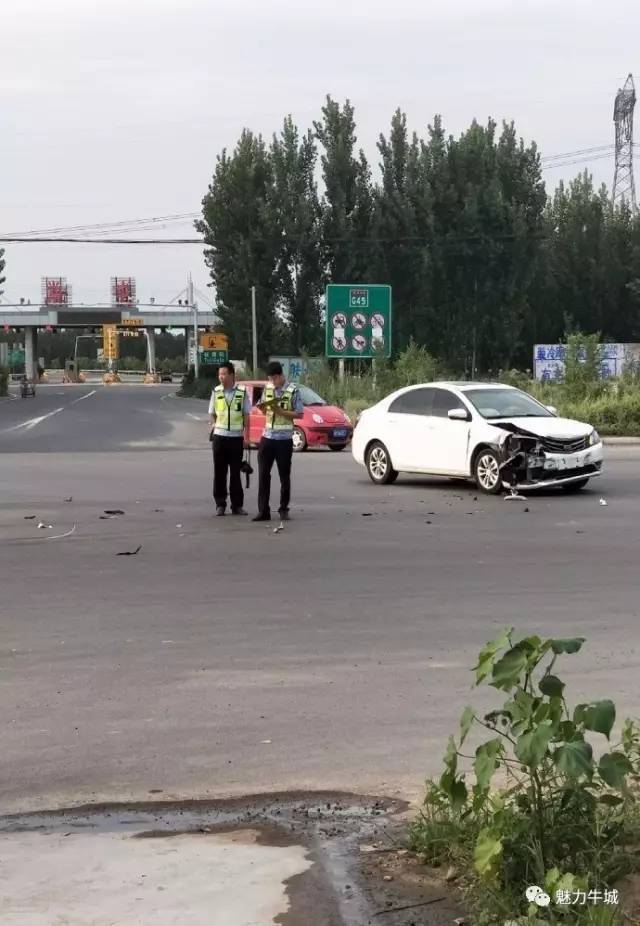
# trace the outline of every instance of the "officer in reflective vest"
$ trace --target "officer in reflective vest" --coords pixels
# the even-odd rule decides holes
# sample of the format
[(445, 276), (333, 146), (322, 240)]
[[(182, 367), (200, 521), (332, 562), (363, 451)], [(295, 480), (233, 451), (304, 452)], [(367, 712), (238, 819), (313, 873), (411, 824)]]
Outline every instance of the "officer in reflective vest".
[(258, 407), (266, 416), (265, 428), (258, 450), (259, 479), (258, 498), (258, 513), (253, 521), (269, 521), (271, 517), (270, 506), (271, 472), (275, 461), (280, 479), (280, 498), (279, 513), (282, 520), (288, 520), (291, 489), (290, 480), (293, 446), (294, 420), (302, 416), (303, 406), (297, 386), (286, 382), (281, 363), (273, 361), (267, 367), (268, 382)]
[[(231, 501), (231, 514), (236, 515), (246, 515), (244, 508), (244, 495), (241, 478), (241, 467), (245, 442), (244, 434), (251, 408), (251, 403), (246, 388), (235, 384), (235, 370), (231, 361), (221, 365), (218, 372), (219, 384), (212, 392), (209, 408), (209, 414), (213, 428), (211, 434), (214, 473), (213, 492), (217, 516), (224, 516), (226, 512), (228, 493)], [(227, 489), (227, 477), (229, 473), (229, 485)]]

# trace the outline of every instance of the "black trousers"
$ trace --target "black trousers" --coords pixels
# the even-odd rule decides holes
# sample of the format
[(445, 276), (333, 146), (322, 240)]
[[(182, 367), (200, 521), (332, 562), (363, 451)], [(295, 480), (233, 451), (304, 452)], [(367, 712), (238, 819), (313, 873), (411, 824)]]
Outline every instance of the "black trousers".
[(228, 437), (214, 434), (212, 443), (214, 475), (213, 482), (213, 496), (217, 507), (226, 508), (227, 502), (227, 477), (229, 473), (229, 493), (232, 510), (242, 508), (244, 501), (244, 494), (241, 479), (240, 467), (243, 459), (244, 441), (243, 437)]
[(259, 482), (258, 495), (258, 510), (260, 515), (270, 515), (271, 470), (275, 461), (280, 479), (280, 499), (279, 512), (287, 512), (289, 508), (291, 489), (291, 482), (290, 478), (293, 450), (293, 440), (276, 440), (262, 437), (258, 451)]

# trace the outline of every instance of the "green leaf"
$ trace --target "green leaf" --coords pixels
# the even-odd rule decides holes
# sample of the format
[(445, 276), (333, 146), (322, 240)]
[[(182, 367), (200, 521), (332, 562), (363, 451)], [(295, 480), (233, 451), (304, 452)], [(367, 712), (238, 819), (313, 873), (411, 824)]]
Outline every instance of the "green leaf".
[(515, 750), (515, 754), (519, 761), (530, 768), (535, 768), (539, 766), (547, 752), (549, 744), (554, 734), (554, 729), (553, 725), (550, 721), (545, 721), (539, 725), (533, 730), (520, 736), (516, 743)]
[(583, 724), (586, 730), (603, 734), (609, 739), (610, 734), (615, 722), (616, 712), (614, 703), (609, 699), (599, 701), (577, 706), (574, 712), (574, 723)]
[(604, 793), (598, 798), (598, 802), (606, 806), (615, 807), (620, 805), (624, 803), (624, 799), (622, 797), (608, 793)]
[(578, 740), (583, 741), (585, 736), (579, 731), (574, 722), (567, 720), (561, 722), (558, 727), (556, 738), (559, 741), (570, 742)]
[(466, 803), (468, 794), (466, 785), (462, 779), (455, 779), (452, 784), (450, 795), (450, 798), (453, 808), (457, 810), (463, 807)]
[(564, 744), (556, 749), (553, 755), (554, 762), (559, 771), (568, 778), (577, 780), (584, 777), (591, 779), (593, 775), (593, 753), (591, 745), (583, 741), (571, 741)]
[(599, 774), (605, 783), (617, 790), (621, 790), (624, 786), (626, 782), (626, 776), (634, 769), (627, 756), (620, 752), (614, 752), (602, 755), (598, 767)]
[(475, 718), (475, 712), (473, 708), (468, 705), (463, 712), (460, 722), (460, 747), (463, 744)]
[(562, 697), (565, 685), (557, 676), (551, 675), (545, 675), (539, 683), (539, 688), (542, 694), (551, 697)]
[(531, 651), (527, 643), (519, 643), (507, 652), (493, 667), (490, 684), (494, 687), (508, 691), (517, 685), (527, 668)]
[(443, 761), (446, 769), (453, 774), (457, 771), (457, 748), (453, 736), (450, 736), (448, 742), (447, 747)]
[(514, 628), (507, 628), (496, 638), (486, 644), (481, 651), (478, 658), (478, 662), (474, 669), (476, 673), (476, 685), (480, 684), (483, 680), (491, 674), (495, 655), (510, 645), (510, 638)]
[(493, 739), (479, 746), (476, 752), (476, 757), (474, 761), (474, 769), (477, 781), (477, 785), (480, 790), (487, 790), (490, 785), (492, 777), (498, 765), (499, 759), (503, 756), (504, 752), (503, 744), (500, 739)]
[(578, 652), (586, 641), (586, 638), (572, 638), (568, 639), (552, 639), (548, 641), (554, 654), (573, 654)]
[(476, 871), (483, 877), (488, 878), (495, 876), (500, 864), (502, 857), (503, 847), (501, 838), (497, 831), (490, 829), (482, 829), (478, 835), (474, 851), (474, 863)]

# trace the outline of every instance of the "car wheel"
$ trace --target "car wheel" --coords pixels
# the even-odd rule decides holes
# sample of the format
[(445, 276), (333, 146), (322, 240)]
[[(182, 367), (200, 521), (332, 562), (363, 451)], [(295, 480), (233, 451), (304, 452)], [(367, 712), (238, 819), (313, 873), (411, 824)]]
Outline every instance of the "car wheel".
[(487, 494), (499, 494), (502, 489), (502, 478), (500, 470), (500, 462), (496, 453), (489, 449), (483, 449), (477, 454), (474, 465), (474, 475), (477, 486), (483, 492)]
[(563, 491), (567, 494), (571, 494), (579, 492), (587, 486), (590, 479), (586, 478), (579, 481), (572, 483), (570, 483), (562, 487)]
[(383, 485), (393, 483), (397, 478), (398, 472), (393, 469), (387, 448), (381, 442), (375, 441), (369, 448), (366, 455), (366, 466), (370, 479), (376, 484)]
[(339, 452), (344, 450), (346, 445), (344, 444), (329, 444), (330, 451)]
[(294, 452), (303, 452), (307, 450), (307, 441), (306, 436), (303, 430), (296, 426), (293, 431), (292, 440), (293, 438), (293, 448)]

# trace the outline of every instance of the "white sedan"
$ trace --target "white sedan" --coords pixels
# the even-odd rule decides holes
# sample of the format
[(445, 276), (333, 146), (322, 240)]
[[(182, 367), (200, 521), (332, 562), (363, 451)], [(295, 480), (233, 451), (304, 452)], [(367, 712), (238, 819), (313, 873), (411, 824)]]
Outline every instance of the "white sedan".
[(527, 490), (559, 486), (570, 492), (582, 489), (590, 479), (601, 474), (604, 449), (599, 435), (591, 425), (557, 416), (555, 409), (543, 405), (526, 393), (510, 386), (482, 383), (439, 382), (407, 387), (395, 392), (361, 414), (354, 432), (352, 447), (353, 458), (366, 468), (372, 481), (378, 484), (393, 483), (400, 472), (431, 474), (460, 478), (473, 478), (483, 492), (494, 494), (509, 488)]

